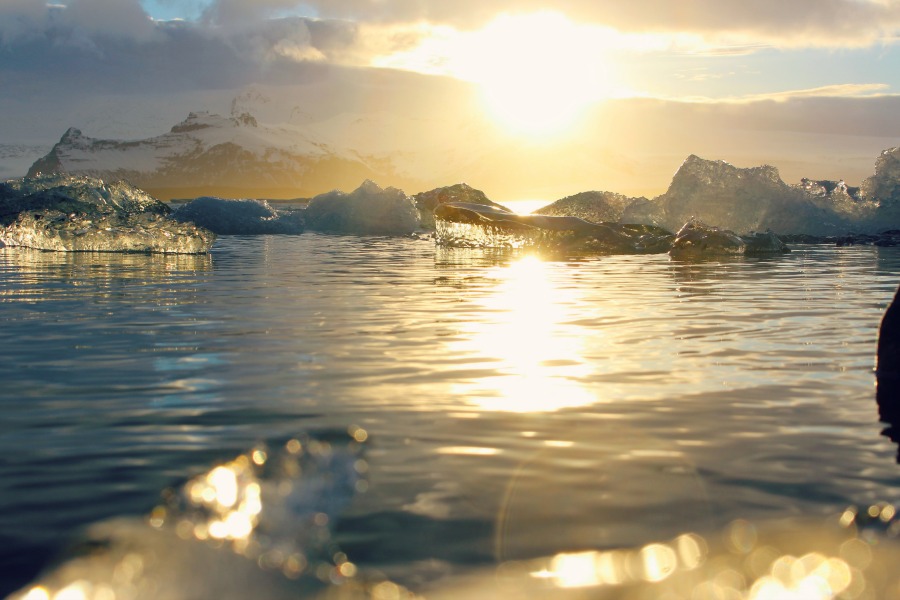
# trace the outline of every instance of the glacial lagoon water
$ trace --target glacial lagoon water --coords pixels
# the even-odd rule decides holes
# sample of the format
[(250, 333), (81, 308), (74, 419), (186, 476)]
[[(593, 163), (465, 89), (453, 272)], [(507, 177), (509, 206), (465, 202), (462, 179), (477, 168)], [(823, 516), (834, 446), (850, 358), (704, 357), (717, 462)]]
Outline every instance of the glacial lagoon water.
[(516, 560), (586, 549), (636, 547), (689, 532), (713, 531), (735, 521), (836, 515), (849, 506), (900, 502), (898, 451), (878, 421), (873, 371), (878, 322), (900, 279), (900, 248), (797, 246), (788, 256), (684, 262), (661, 256), (542, 257), (488, 249), (442, 249), (427, 240), (306, 234), (299, 236), (220, 237), (210, 256), (59, 254), (6, 249), (0, 252), (0, 596), (24, 585), (91, 522), (149, 514), (164, 491), (267, 441), (364, 430), (366, 478), (333, 524), (334, 542), (359, 569), (371, 569), (417, 592), (436, 589), (444, 579)]

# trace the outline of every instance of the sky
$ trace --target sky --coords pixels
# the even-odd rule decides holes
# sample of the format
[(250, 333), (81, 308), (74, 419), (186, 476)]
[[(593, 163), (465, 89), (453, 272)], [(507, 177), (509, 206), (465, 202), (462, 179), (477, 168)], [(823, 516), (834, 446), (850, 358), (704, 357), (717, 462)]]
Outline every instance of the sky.
[[(269, 97), (304, 108), (312, 121), (325, 123), (343, 114), (392, 116), (423, 135), (423, 144), (435, 145), (425, 121), (477, 122), (508, 155), (509, 174), (471, 174), (501, 195), (558, 195), (595, 188), (650, 196), (662, 192), (681, 161), (690, 153), (743, 166), (774, 164), (790, 184), (802, 177), (844, 179), (853, 185), (872, 172), (877, 153), (900, 144), (900, 0), (554, 0), (306, 0), (0, 0), (0, 144), (52, 145), (70, 125), (98, 137), (135, 138), (164, 132), (192, 110), (226, 110), (233, 97), (253, 86), (264, 86)], [(448, 139), (441, 140), (465, 150), (473, 138)], [(388, 154), (395, 145), (386, 133), (383, 146)]]

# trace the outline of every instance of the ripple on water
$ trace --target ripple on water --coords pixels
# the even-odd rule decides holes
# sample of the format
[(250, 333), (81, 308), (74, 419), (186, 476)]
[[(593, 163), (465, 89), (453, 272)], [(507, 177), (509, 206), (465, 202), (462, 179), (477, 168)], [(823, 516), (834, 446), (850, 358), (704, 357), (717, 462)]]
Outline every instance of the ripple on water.
[(894, 248), (801, 246), (782, 258), (676, 262), (664, 256), (530, 258), (514, 252), (439, 248), (420, 240), (304, 234), (300, 236), (222, 237), (209, 257), (74, 255), (0, 251), (0, 368), (4, 422), (0, 442), (0, 529), (5, 537), (0, 564), (9, 564), (11, 583), (35, 571), (62, 539), (83, 524), (116, 515), (145, 513), (172, 480), (185, 480), (260, 441), (299, 431), (359, 424), (371, 433), (370, 491), (353, 503), (337, 534), (347, 553), (414, 579), (433, 576), (424, 565), (445, 564), (451, 570), (505, 556), (524, 557), (568, 552), (575, 548), (636, 547), (691, 531), (724, 526), (733, 519), (833, 513), (847, 505), (894, 499), (899, 481), (893, 444), (880, 434), (871, 372), (878, 321), (898, 282), (900, 255)]

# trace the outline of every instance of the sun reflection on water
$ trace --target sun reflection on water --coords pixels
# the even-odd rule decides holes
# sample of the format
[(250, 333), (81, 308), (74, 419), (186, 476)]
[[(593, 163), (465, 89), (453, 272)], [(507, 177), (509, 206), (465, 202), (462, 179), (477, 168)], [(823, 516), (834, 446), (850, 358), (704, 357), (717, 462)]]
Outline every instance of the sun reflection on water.
[(456, 383), (452, 393), (468, 399), (483, 409), (516, 412), (543, 412), (588, 405), (596, 402), (597, 398), (579, 381), (592, 370), (583, 357), (583, 341), (575, 331), (568, 331), (565, 324), (574, 318), (569, 307), (578, 301), (579, 292), (576, 288), (556, 286), (553, 280), (553, 266), (531, 254), (495, 271), (496, 283), (491, 293), (476, 300), (480, 309), (491, 318), (462, 323), (462, 339), (450, 342), (451, 352), (479, 353), (485, 366), (496, 372), (494, 376), (481, 378), (476, 382)]

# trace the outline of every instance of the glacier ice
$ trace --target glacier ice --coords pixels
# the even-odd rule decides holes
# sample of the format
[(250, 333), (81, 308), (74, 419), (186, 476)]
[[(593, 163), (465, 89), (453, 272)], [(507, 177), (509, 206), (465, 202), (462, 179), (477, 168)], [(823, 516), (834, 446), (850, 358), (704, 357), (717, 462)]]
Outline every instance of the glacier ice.
[(215, 239), (213, 233), (189, 223), (179, 223), (169, 217), (171, 210), (168, 206), (141, 190), (124, 181), (108, 183), (96, 178), (61, 174), (9, 180), (0, 185), (0, 242), (8, 246), (20, 246), (54, 251), (145, 252), (197, 254), (208, 252)]
[(276, 210), (266, 200), (244, 199), (226, 199), (214, 197), (200, 197), (178, 207), (172, 214), (172, 218), (180, 222), (191, 222), (220, 235), (299, 234), (304, 230), (302, 210)]
[(306, 227), (311, 230), (338, 233), (386, 235), (398, 235), (409, 234), (419, 229), (419, 217), (414, 201), (401, 190), (392, 187), (382, 188), (370, 180), (365, 180), (357, 189), (350, 193), (335, 191), (315, 196), (309, 203), (304, 212)]

